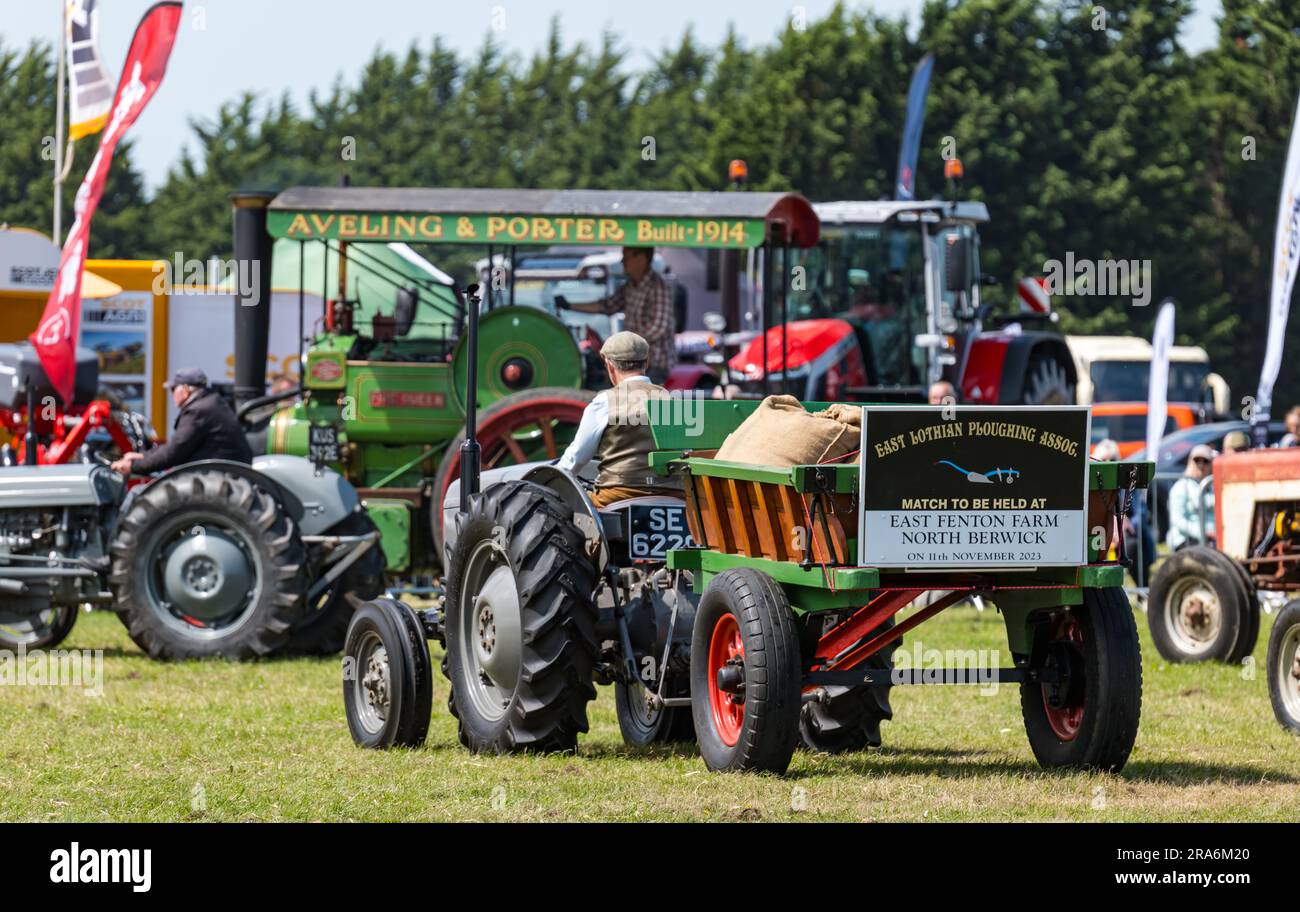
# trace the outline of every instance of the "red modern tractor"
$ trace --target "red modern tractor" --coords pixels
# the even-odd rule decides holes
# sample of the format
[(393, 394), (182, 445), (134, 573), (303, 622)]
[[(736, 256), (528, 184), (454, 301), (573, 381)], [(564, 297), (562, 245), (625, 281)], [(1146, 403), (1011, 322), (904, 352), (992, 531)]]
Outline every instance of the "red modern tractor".
[(989, 220), (984, 203), (932, 201), (825, 202), (814, 206), (823, 226), (818, 245), (796, 252), (779, 281), (787, 284), (787, 310), (728, 361), (728, 381), (747, 392), (781, 389), (809, 400), (925, 401), (930, 384), (949, 380), (962, 403), (1058, 405), (1075, 402), (1076, 370), (1064, 338), (1058, 332), (1030, 325), (1046, 316), (994, 317), (982, 294), (989, 281), (979, 271), (978, 225)]

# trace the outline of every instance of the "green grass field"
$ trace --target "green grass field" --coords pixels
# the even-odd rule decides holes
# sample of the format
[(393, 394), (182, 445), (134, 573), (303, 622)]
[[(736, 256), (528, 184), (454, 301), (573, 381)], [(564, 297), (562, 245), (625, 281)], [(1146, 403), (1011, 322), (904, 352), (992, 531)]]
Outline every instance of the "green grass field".
[[(1015, 687), (984, 696), (975, 687), (909, 687), (894, 690), (895, 721), (884, 725), (885, 748), (867, 753), (830, 757), (798, 752), (787, 777), (711, 775), (690, 747), (637, 754), (621, 745), (610, 690), (603, 687), (577, 755), (534, 757), (473, 757), (459, 746), (439, 676), (429, 741), (420, 750), (379, 753), (353, 747), (343, 716), (337, 660), (290, 660), (241, 665), (222, 662), (155, 663), (141, 655), (112, 614), (83, 615), (66, 646), (105, 650), (103, 694), (95, 698), (70, 687), (1, 686), (0, 819), (48, 821), (467, 820), (593, 821), (678, 820), (1077, 820), (1081, 821), (1264, 820), (1293, 821), (1300, 818), (1300, 742), (1274, 723), (1262, 661), (1270, 619), (1266, 617), (1254, 667), (1170, 666), (1158, 660), (1140, 615), (1145, 683), (1140, 734), (1130, 762), (1121, 775), (1043, 773), (1037, 768), (1025, 739)], [(960, 607), (916, 629), (904, 647), (1005, 649), (1000, 616)]]

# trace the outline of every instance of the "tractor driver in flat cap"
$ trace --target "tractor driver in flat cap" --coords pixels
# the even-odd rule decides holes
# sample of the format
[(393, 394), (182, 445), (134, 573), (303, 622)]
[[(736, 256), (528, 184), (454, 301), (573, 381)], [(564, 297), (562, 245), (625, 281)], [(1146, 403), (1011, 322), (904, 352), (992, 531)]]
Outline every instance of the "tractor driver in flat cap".
[(639, 496), (658, 495), (681, 496), (681, 479), (657, 476), (649, 466), (648, 454), (655, 448), (648, 419), (648, 402), (670, 400), (669, 391), (651, 381), (646, 371), (650, 350), (646, 339), (634, 333), (625, 331), (611, 335), (600, 350), (612, 388), (598, 393), (584, 411), (576, 436), (558, 462), (559, 467), (576, 473), (595, 457), (599, 468), (591, 500), (596, 507)]
[(224, 459), (251, 464), (253, 454), (235, 413), (222, 397), (210, 387), (206, 374), (198, 368), (182, 368), (165, 385), (178, 409), (172, 433), (167, 441), (145, 453), (128, 452), (111, 465), (114, 470), (124, 475), (160, 472), (188, 463), (209, 459)]

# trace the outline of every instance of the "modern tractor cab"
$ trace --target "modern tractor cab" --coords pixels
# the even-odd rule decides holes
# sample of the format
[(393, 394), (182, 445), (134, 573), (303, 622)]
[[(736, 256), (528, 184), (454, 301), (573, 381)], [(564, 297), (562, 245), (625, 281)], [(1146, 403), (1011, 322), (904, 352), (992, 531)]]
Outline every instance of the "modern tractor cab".
[[(822, 240), (792, 263), (801, 271), (789, 287), (789, 311), (794, 323), (785, 330), (796, 340), (796, 355), (790, 364), (791, 380), (800, 377), (804, 398), (923, 402), (931, 383), (950, 380), (962, 401), (971, 404), (1061, 404), (1074, 402), (1075, 368), (1060, 334), (1025, 327), (1028, 318), (994, 320), (983, 292), (989, 281), (980, 271), (978, 228), (990, 218), (984, 203), (932, 201), (840, 201), (814, 204), (822, 226)], [(732, 375), (749, 378), (761, 372), (754, 342), (731, 360)], [(775, 331), (768, 330), (767, 349), (771, 352)]]

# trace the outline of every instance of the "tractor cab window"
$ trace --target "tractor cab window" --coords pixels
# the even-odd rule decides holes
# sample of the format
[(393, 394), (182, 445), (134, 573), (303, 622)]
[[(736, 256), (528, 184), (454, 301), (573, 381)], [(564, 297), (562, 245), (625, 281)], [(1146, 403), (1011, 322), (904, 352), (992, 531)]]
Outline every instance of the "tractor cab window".
[[(1145, 360), (1119, 361), (1093, 361), (1090, 376), (1094, 387), (1093, 402), (1147, 401), (1149, 389), (1150, 362)], [(1172, 402), (1202, 402), (1206, 397), (1206, 390), (1209, 384), (1209, 364), (1201, 362), (1171, 362), (1169, 366), (1168, 387), (1168, 400)]]
[[(971, 318), (978, 303), (977, 292), (979, 275), (978, 248), (978, 235), (973, 226), (968, 224), (950, 224), (939, 228), (936, 238), (937, 287), (940, 291), (938, 311), (936, 315), (936, 330), (942, 333), (953, 333), (959, 331), (961, 318)], [(949, 287), (949, 275), (965, 274), (966, 279), (960, 289)], [(951, 262), (955, 256), (964, 258), (964, 263)]]
[(820, 244), (805, 251), (792, 251), (796, 264), (804, 267), (803, 283), (793, 282), (789, 305), (791, 319), (840, 318), (852, 323), (862, 346), (871, 382), (885, 386), (917, 384), (924, 378), (925, 351), (916, 350), (911, 340), (927, 329), (922, 235), (915, 226), (878, 226), (825, 227)]

